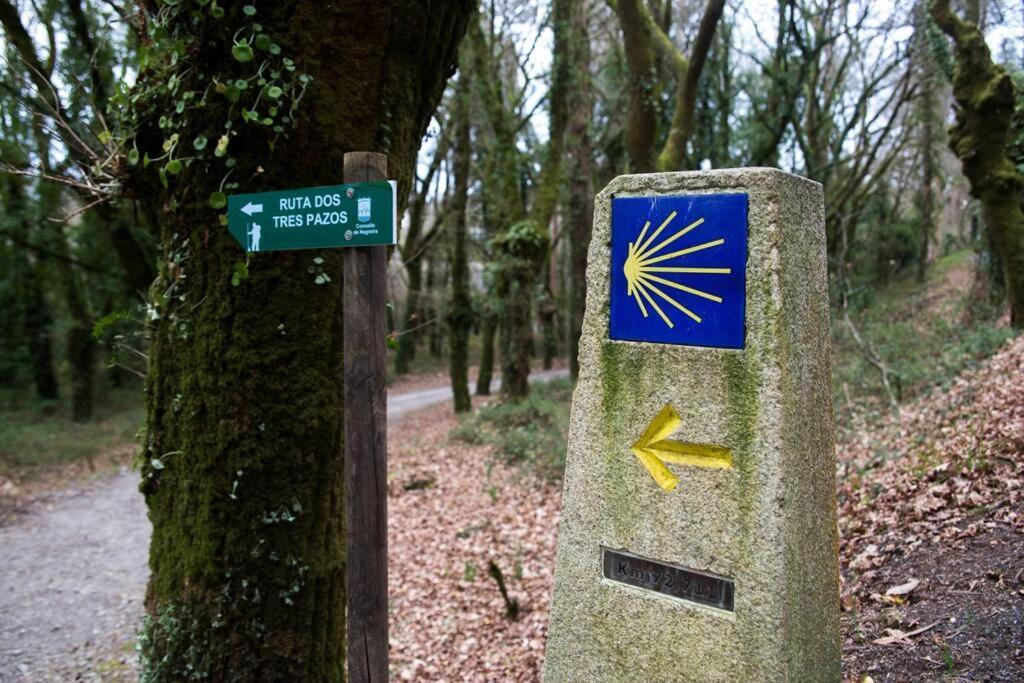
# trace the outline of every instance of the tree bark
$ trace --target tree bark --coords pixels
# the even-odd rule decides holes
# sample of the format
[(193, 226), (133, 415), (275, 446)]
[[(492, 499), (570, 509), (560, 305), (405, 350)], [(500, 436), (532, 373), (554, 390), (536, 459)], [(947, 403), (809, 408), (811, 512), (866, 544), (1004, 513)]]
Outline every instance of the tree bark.
[(395, 358), (395, 374), (399, 375), (409, 373), (409, 363), (415, 358), (416, 344), (416, 337), (415, 328), (420, 322), (420, 317), (423, 263), (421, 256), (417, 255), (405, 263), (408, 280), (408, 285), (406, 294), (405, 311), (401, 319), (401, 328), (398, 338), (398, 346)]
[(451, 299), (448, 313), (449, 341), (449, 370), (453, 397), (454, 411), (458, 413), (469, 412), (472, 408), (468, 379), (469, 336), (473, 321), (473, 311), (471, 302), (467, 248), (468, 233), (467, 224), (467, 211), (469, 180), (472, 154), (468, 105), (469, 75), (462, 70), (456, 87), (453, 105), (454, 143), (454, 155), (452, 172), (454, 176), (454, 195), (452, 201), (452, 226), (450, 240), (451, 278)]
[(548, 242), (547, 237), (532, 220), (525, 220), (512, 225), (494, 240), (496, 256), (496, 281), (495, 292), (500, 305), (499, 347), (501, 354), (502, 372), (501, 393), (505, 399), (517, 401), (529, 396), (530, 357), (533, 345), (532, 310), (533, 284), (538, 268), (542, 263)]
[(953, 39), (956, 64), (953, 82), (953, 94), (957, 104), (956, 121), (950, 132), (950, 146), (961, 160), (964, 173), (970, 182), (972, 195), (980, 201), (986, 228), (992, 233), (1001, 260), (1011, 323), (1015, 327), (1024, 327), (1024, 212), (1021, 205), (1021, 194), (1024, 189), (1024, 178), (1008, 155), (1014, 107), (1018, 97), (1012, 79), (1003, 67), (994, 63), (983, 35), (975, 24), (960, 20), (950, 8), (949, 0), (937, 0), (931, 5), (932, 16), (943, 31)]
[(529, 354), (532, 338), (532, 288), (547, 247), (547, 235), (534, 219), (528, 218), (521, 186), (521, 161), (517, 146), (515, 114), (508, 103), (498, 64), (493, 55), (493, 48), (478, 22), (472, 22), (469, 33), (473, 59), (475, 86), (492, 132), (484, 183), (485, 200), (488, 208), (488, 219), (494, 225), (492, 244), (494, 252), (494, 295), (498, 320), (499, 346), (502, 369), (502, 396), (516, 400), (528, 396)]
[(928, 23), (930, 19), (926, 4), (920, 1), (915, 8), (915, 44), (920, 82), (920, 91), (918, 109), (922, 163), (922, 171), (920, 191), (921, 220), (916, 269), (917, 282), (924, 282), (926, 277), (930, 244), (935, 233), (936, 202), (934, 188), (937, 172), (935, 130), (937, 126), (936, 116), (943, 108), (937, 100), (936, 66), (928, 36)]
[[(147, 18), (168, 27), (156, 34), (156, 52), (184, 44), (188, 59), (161, 63), (142, 73), (135, 89), (144, 103), (136, 143), (152, 160), (161, 157), (167, 134), (147, 112), (174, 112), (173, 99), (152, 90), (173, 75), (185, 91), (212, 91), (200, 114), (170, 115), (175, 131), (188, 146), (201, 134), (214, 146), (227, 121), (234, 123), (226, 151), (234, 166), (197, 151), (202, 163), (187, 164), (162, 187), (152, 166), (135, 180), (158, 207), (164, 255), (151, 303), (155, 314), (146, 391), (148, 420), (141, 482), (153, 528), (142, 648), (144, 677), (155, 682), (200, 677), (220, 681), (288, 680), (341, 681), (344, 677), (345, 533), (342, 425), (344, 410), (361, 408), (343, 403), (340, 251), (288, 251), (246, 255), (221, 224), (210, 202), (229, 169), (241, 192), (338, 183), (345, 151), (385, 151), (401, 197), (408, 196), (417, 147), (451, 70), (473, 3), (412, 0), (318, 2), (299, 0), (259, 6), (254, 18), (243, 13), (243, 2), (220, 3), (225, 16), (193, 22), (193, 6), (161, 5), (160, 15)], [(241, 122), (239, 108), (210, 85), (254, 77), (263, 59), (285, 75), (287, 63), (313, 78), (280, 134), (255, 121)], [(237, 48), (236, 36), (254, 33), (253, 22), (282, 50), (280, 59), (256, 46), (256, 60)], [(248, 110), (257, 95), (242, 94)], [(294, 106), (292, 94), (277, 98)], [(259, 116), (270, 116), (263, 99)]]
[(495, 353), (495, 334), (497, 326), (497, 316), (485, 302), (481, 316), (481, 354), (477, 376), (476, 394), (480, 396), (486, 396), (490, 395)]
[[(549, 111), (549, 139), (533, 204), (531, 216), (540, 230), (549, 233), (563, 185), (565, 135), (568, 123), (568, 98), (573, 76), (571, 21), (574, 8), (579, 0), (554, 0), (552, 7), (553, 32), (554, 36), (551, 85), (548, 93)], [(550, 369), (557, 354), (556, 308), (551, 273), (550, 262), (554, 255), (553, 250), (554, 239), (550, 237), (541, 267), (543, 276), (538, 299), (538, 314), (543, 340), (543, 369)]]
[[(725, 0), (708, 0), (688, 58), (681, 54), (641, 0), (609, 0), (619, 19), (630, 76), (630, 95), (626, 137), (632, 173), (681, 170), (686, 152), (686, 146), (692, 132), (699, 79), (708, 55), (717, 24), (723, 12)], [(661, 151), (655, 160), (655, 150), (658, 92), (659, 85), (655, 76), (655, 59), (658, 54), (667, 61), (675, 73), (675, 107), (667, 138)]]
[(587, 258), (592, 231), (594, 155), (590, 127), (594, 106), (590, 72), (591, 53), (588, 19), (584, 3), (575, 3), (572, 20), (574, 76), (575, 80), (570, 94), (568, 135), (569, 145), (569, 175), (568, 205), (566, 209), (566, 226), (569, 242), (569, 327), (568, 334), (570, 375), (575, 380), (579, 373), (578, 353), (585, 307)]
[[(32, 262), (23, 251), (13, 254), (14, 268), (15, 304), (20, 314), (21, 327), (27, 344), (30, 367), (37, 398), (44, 401), (55, 400), (59, 397), (58, 382), (53, 365), (52, 334), (53, 314), (43, 288), (44, 276), (43, 262), (38, 257)], [(5, 178), (5, 195), (9, 216), (17, 219), (21, 233), (18, 237), (28, 242), (30, 235), (32, 222), (29, 214), (23, 178), (8, 174)], [(4, 333), (13, 333), (16, 327), (12, 327)]]
[(629, 95), (625, 138), (631, 173), (653, 172), (656, 168), (655, 146), (657, 131), (657, 115), (658, 85), (655, 74), (655, 52), (649, 32), (645, 27), (645, 16), (647, 12), (640, 0), (619, 0), (613, 4), (623, 33), (623, 44), (630, 76), (628, 85)]
[(693, 131), (695, 109), (699, 80), (708, 56), (717, 25), (723, 13), (725, 0), (708, 0), (689, 57), (685, 62), (685, 69), (677, 75), (676, 101), (672, 122), (668, 137), (658, 160), (658, 167), (661, 172), (682, 170), (686, 151), (686, 145)]
[[(94, 410), (94, 384), (96, 360), (96, 341), (92, 334), (93, 317), (90, 312), (81, 281), (71, 264), (65, 261), (57, 261), (55, 265), (64, 293), (71, 321), (66, 338), (66, 350), (70, 368), (71, 404), (72, 421), (85, 422), (92, 418)], [(62, 253), (68, 253), (64, 231), (58, 230), (57, 238)]]

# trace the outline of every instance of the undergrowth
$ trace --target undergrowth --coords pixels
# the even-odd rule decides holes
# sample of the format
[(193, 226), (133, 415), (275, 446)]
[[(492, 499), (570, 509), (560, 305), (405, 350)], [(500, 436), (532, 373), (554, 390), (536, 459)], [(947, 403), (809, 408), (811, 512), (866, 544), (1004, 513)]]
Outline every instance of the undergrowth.
[(43, 402), (20, 400), (0, 394), (0, 476), (12, 478), (16, 480), (31, 479), (52, 468), (82, 460), (88, 461), (114, 448), (135, 442), (137, 434), (144, 424), (144, 410), (138, 389), (114, 390), (96, 402), (94, 418), (88, 422), (78, 423), (71, 420), (66, 402)]
[[(843, 311), (833, 309), (833, 391), (837, 420), (841, 428), (857, 429), (866, 424), (874, 424), (892, 410), (893, 401), (900, 406), (938, 387), (945, 386), (964, 370), (975, 366), (994, 354), (1014, 334), (1003, 319), (1004, 308), (991, 304), (983, 289), (978, 286), (976, 256), (966, 249), (937, 260), (931, 265), (925, 283), (918, 283), (912, 275), (907, 275), (882, 288), (862, 291), (851, 303), (850, 318), (862, 338), (859, 344), (845, 321)], [(885, 389), (880, 364), (885, 366), (891, 389)]]
[(519, 402), (495, 402), (483, 407), (473, 415), (462, 418), (459, 425), (452, 431), (451, 438), (473, 444), (486, 444), (492, 446), (494, 457), (504, 463), (529, 469), (545, 479), (556, 480), (560, 478), (564, 467), (568, 430), (569, 413), (573, 386), (571, 380), (560, 379), (532, 385), (530, 397)]

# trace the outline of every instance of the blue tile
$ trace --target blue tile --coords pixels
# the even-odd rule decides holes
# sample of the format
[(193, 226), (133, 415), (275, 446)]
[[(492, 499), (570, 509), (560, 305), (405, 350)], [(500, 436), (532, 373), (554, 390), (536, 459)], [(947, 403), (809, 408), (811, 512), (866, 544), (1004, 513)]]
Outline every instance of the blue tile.
[(746, 194), (704, 194), (698, 195), (612, 198), (610, 329), (610, 339), (722, 348), (743, 348), (745, 339), (745, 318), (748, 198)]

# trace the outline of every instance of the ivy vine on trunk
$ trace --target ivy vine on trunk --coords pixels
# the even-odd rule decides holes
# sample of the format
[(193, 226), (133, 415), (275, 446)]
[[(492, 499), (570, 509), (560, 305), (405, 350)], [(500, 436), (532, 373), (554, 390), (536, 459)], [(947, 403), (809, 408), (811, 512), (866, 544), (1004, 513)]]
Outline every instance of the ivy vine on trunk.
[(150, 198), (157, 210), (163, 252), (158, 277), (150, 293), (151, 347), (146, 392), (148, 419), (141, 483), (153, 526), (145, 624), (141, 640), (145, 680), (344, 680), (344, 562), (342, 427), (341, 273), (339, 252), (294, 251), (246, 255), (226, 231), (225, 194), (340, 182), (345, 151), (384, 151), (401, 197), (408, 195), (413, 163), (423, 132), (453, 69), (472, 3), (411, 0), (323, 3), (306, 0), (259, 4), (185, 0), (142, 6), (148, 35), (137, 85), (112, 95), (121, 119), (125, 164), (135, 196)]

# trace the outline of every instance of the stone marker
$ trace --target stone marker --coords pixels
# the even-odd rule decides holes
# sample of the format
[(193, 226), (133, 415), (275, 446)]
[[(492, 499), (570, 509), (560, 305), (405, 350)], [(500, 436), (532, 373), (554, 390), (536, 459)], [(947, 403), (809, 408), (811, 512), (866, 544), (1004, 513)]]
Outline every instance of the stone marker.
[(580, 378), (574, 394), (545, 673), (546, 681), (838, 681), (840, 677), (839, 592), (827, 278), (822, 188), (818, 184), (770, 168), (621, 176), (597, 196), (588, 270), (587, 306), (580, 348)]

